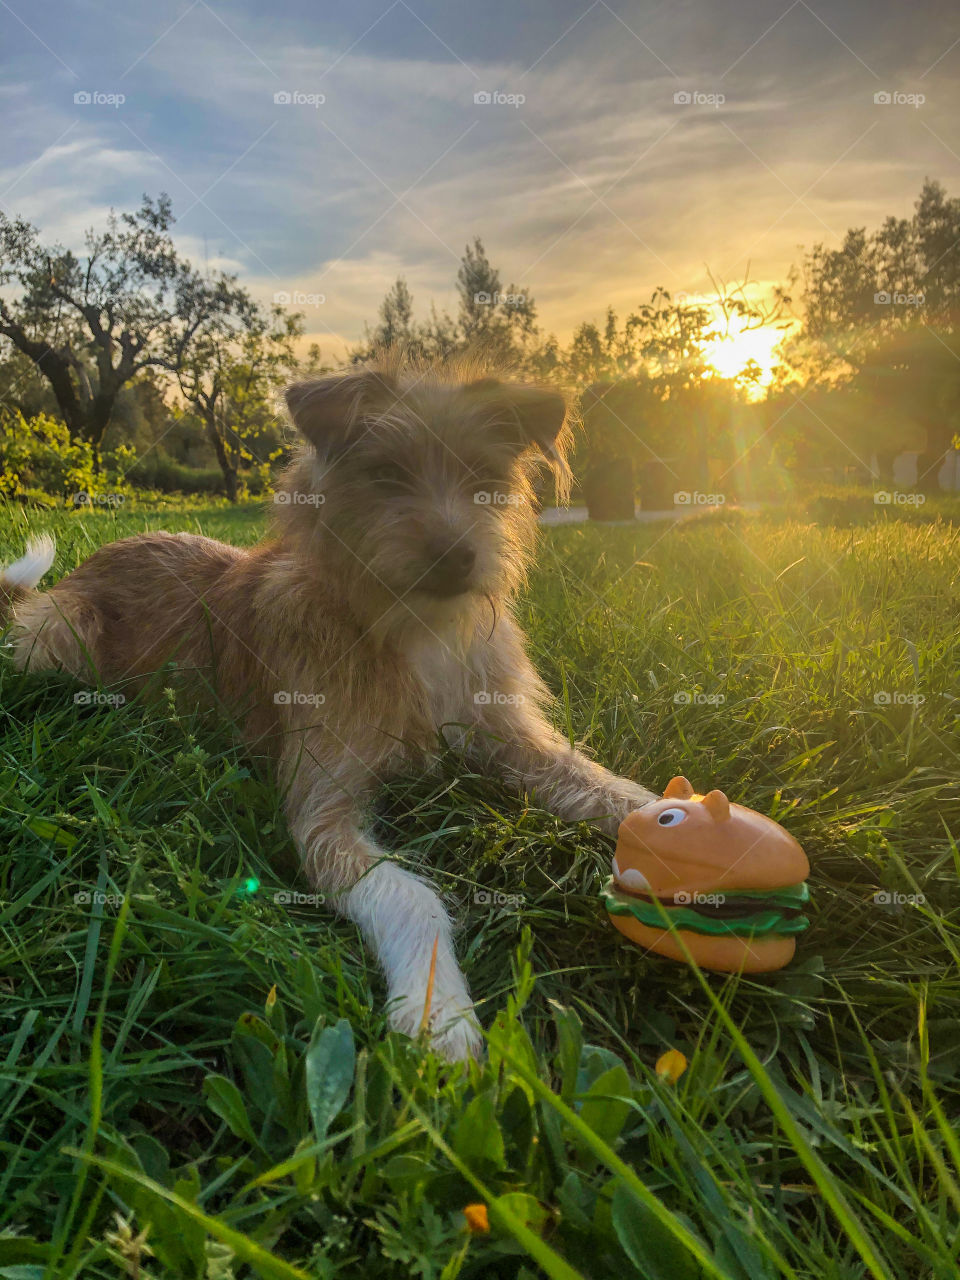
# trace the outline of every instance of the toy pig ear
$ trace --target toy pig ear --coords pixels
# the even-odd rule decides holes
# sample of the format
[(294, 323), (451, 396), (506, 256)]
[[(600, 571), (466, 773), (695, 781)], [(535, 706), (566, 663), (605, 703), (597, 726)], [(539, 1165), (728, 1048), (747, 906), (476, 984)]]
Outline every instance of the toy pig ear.
[(717, 821), (722, 821), (728, 819), (730, 815), (730, 804), (725, 794), (719, 790), (712, 790), (704, 797), (702, 802), (712, 817)]
[(668, 799), (688, 799), (692, 797), (694, 793), (691, 783), (682, 775), (678, 775), (671, 779), (666, 788), (663, 794), (663, 798)]

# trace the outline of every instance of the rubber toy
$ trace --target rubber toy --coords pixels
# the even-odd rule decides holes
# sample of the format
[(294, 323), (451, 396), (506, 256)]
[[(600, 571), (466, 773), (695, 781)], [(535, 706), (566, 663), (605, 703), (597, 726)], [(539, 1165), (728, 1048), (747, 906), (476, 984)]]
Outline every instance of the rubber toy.
[(807, 859), (799, 843), (772, 819), (729, 801), (719, 789), (699, 796), (685, 777), (674, 777), (661, 798), (628, 815), (620, 826), (611, 875), (601, 892), (613, 925), (634, 943), (674, 960), (687, 961), (680, 939), (698, 965), (707, 969), (728, 972), (762, 973), (781, 969), (795, 956), (796, 938), (810, 923), (801, 911), (809, 900)]

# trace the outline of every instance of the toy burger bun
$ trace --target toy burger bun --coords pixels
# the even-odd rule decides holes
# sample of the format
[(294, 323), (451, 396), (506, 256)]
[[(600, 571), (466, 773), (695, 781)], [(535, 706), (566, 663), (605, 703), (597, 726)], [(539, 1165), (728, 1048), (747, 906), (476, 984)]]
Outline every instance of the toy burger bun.
[(613, 924), (633, 942), (672, 959), (688, 960), (677, 939), (681, 939), (699, 966), (718, 971), (758, 973), (783, 968), (794, 956), (796, 937), (809, 923), (801, 910), (810, 897), (805, 882), (810, 867), (801, 846), (776, 821), (729, 801), (721, 790), (698, 796), (686, 778), (674, 777), (660, 799), (628, 815), (620, 827), (611, 876), (602, 893)]

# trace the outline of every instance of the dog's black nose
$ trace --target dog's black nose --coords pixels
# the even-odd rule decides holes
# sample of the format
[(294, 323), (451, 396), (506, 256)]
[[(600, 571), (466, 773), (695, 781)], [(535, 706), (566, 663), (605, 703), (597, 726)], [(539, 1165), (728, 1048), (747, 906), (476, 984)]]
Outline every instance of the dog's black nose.
[(453, 575), (468, 576), (476, 561), (476, 552), (468, 546), (457, 545), (445, 553), (440, 559), (438, 568)]
[(426, 589), (439, 596), (450, 596), (462, 593), (468, 589), (469, 579), (476, 562), (476, 552), (469, 546), (459, 544), (448, 549), (438, 556), (422, 582)]

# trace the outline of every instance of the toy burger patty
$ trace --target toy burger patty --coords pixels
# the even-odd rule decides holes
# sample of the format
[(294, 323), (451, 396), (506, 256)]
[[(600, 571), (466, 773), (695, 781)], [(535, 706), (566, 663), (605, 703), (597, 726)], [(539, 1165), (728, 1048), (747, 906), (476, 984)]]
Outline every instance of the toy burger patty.
[(707, 935), (759, 936), (773, 934), (787, 935), (803, 932), (810, 922), (800, 911), (809, 900), (809, 890), (805, 882), (781, 890), (763, 891), (739, 891), (730, 896), (719, 893), (686, 897), (681, 891), (674, 899), (653, 898), (621, 889), (611, 874), (602, 890), (610, 915), (631, 915), (643, 924), (663, 929), (671, 926)]
[(802, 910), (810, 898), (805, 880), (810, 868), (800, 845), (773, 820), (729, 801), (721, 791), (698, 795), (684, 777), (671, 780), (662, 798), (627, 816), (620, 828), (612, 875), (600, 891), (613, 924), (632, 941), (673, 959), (688, 960), (687, 951), (702, 967), (725, 971), (763, 972), (781, 968), (794, 956), (797, 935), (810, 924)]

